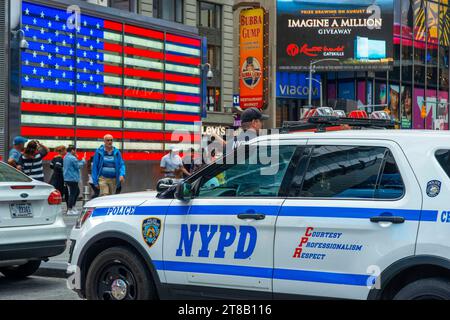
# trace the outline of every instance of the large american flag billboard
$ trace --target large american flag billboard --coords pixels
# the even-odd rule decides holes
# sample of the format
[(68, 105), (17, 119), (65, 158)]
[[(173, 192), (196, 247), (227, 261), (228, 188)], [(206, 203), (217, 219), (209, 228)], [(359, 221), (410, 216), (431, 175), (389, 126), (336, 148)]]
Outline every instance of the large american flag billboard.
[(146, 28), (119, 21), (113, 21), (81, 13), (78, 27), (67, 23), (71, 15), (64, 10), (23, 1), (22, 8), (22, 25), (29, 48), (21, 52), (21, 135), (38, 140), (50, 147), (61, 145), (76, 144), (77, 148), (91, 153), (102, 143), (100, 139), (107, 133), (113, 134), (116, 146), (123, 149), (125, 160), (158, 160), (171, 143), (179, 140), (178, 136), (172, 137), (174, 132), (185, 134), (183, 147), (188, 148), (191, 142), (200, 141), (201, 69), (201, 39), (196, 37), (177, 34), (169, 31)]

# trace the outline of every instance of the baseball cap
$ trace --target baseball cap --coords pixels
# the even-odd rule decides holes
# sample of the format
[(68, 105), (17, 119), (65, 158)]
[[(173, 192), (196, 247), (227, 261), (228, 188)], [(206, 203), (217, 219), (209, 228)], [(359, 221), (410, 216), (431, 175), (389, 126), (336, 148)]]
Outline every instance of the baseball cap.
[(258, 120), (256, 119), (265, 120), (269, 119), (269, 116), (262, 113), (258, 108), (254, 107), (246, 109), (245, 109), (241, 115), (240, 120), (241, 118), (241, 123), (250, 122), (253, 120)]
[(13, 144), (16, 145), (24, 144), (29, 140), (21, 136), (16, 136), (13, 141)]

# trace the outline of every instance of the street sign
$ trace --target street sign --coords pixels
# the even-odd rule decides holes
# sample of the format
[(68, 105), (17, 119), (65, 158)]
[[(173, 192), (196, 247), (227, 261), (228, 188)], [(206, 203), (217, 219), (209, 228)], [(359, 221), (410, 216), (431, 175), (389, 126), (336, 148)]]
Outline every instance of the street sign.
[(233, 107), (239, 107), (240, 105), (240, 95), (238, 94), (234, 94), (233, 97)]

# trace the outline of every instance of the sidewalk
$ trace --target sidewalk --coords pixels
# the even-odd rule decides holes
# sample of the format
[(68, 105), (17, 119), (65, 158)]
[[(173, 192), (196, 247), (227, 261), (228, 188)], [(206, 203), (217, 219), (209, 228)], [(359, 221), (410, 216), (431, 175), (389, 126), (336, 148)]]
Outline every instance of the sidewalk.
[[(40, 268), (35, 274), (36, 275), (47, 277), (51, 277), (66, 278), (66, 273), (67, 265), (69, 258), (69, 246), (67, 246), (65, 251), (61, 254), (57, 256), (49, 258), (49, 262), (42, 262)], [(65, 203), (63, 206), (63, 218), (65, 223), (67, 227), (67, 237), (69, 240), (70, 233), (78, 218), (78, 216), (69, 216), (65, 215), (66, 209)], [(81, 213), (82, 205), (82, 201), (78, 201), (76, 207)]]

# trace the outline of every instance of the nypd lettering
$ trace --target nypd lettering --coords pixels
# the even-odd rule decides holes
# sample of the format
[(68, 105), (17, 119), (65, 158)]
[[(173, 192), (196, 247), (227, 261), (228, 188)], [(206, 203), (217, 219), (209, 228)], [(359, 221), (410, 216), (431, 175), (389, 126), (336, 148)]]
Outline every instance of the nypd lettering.
[(111, 207), (107, 209), (106, 215), (134, 215), (136, 208), (135, 206), (122, 206), (120, 207)]
[[(240, 226), (238, 230), (235, 226), (225, 225), (212, 225), (182, 224), (180, 232), (180, 240), (178, 248), (176, 251), (176, 256), (192, 256), (192, 254), (204, 258), (212, 257), (222, 259), (231, 254), (225, 250), (230, 247), (237, 241), (237, 250), (231, 255), (235, 259), (247, 259), (253, 254), (257, 241), (257, 231), (255, 227), (249, 226)], [(201, 245), (199, 252), (192, 252), (192, 243), (200, 241)], [(210, 244), (213, 238), (218, 238), (217, 248), (210, 248)]]

